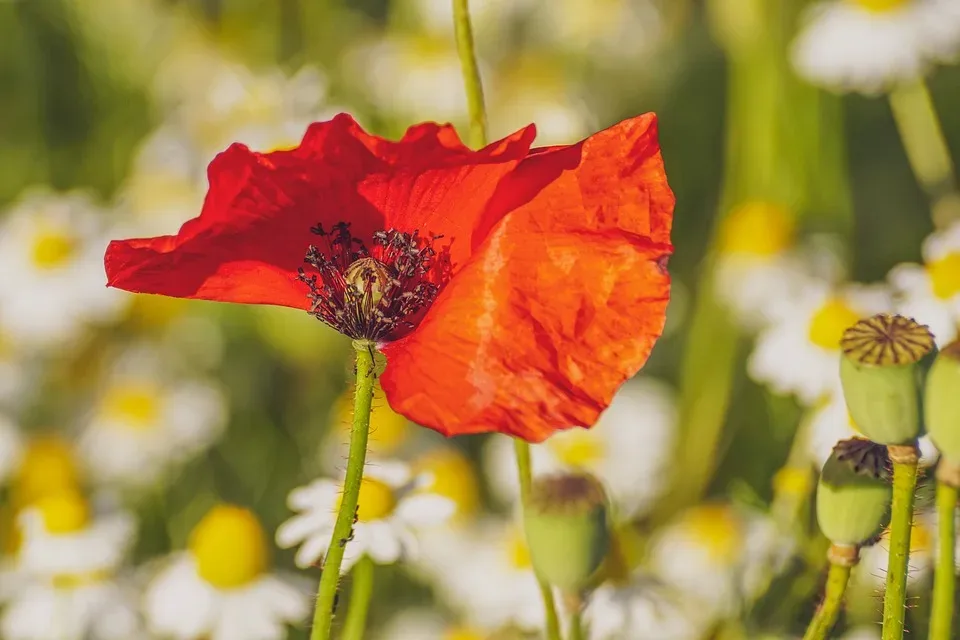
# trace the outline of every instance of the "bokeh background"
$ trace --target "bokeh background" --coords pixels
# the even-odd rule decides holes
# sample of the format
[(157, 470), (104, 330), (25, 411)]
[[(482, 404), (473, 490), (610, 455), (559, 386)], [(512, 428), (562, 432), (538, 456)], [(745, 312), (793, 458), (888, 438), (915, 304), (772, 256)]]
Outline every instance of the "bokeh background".
[[(341, 469), (352, 370), (350, 342), (299, 311), (140, 297), (105, 289), (101, 259), (108, 239), (171, 233), (199, 211), (205, 189), (204, 167), (233, 140), (263, 151), (296, 144), (307, 123), (347, 110), (372, 132), (395, 138), (411, 123), (429, 120), (466, 124), (466, 105), (447, 0), (4, 0), (0, 4), (0, 467), (4, 559), (0, 592), (9, 613), (32, 579), (15, 568), (24, 543), (17, 519), (48, 492), (76, 489), (91, 506), (88, 522), (123, 511), (134, 522), (129, 551), (113, 569), (133, 603), (169, 555), (189, 547), (193, 527), (218, 502), (249, 507), (263, 524), (272, 570), (289, 575), (308, 597), (318, 571), (295, 569), (292, 554), (273, 545), (273, 531), (293, 514), (285, 502), (290, 490)], [(727, 309), (716, 277), (725, 253), (770, 253), (801, 243), (810, 279), (880, 283), (898, 263), (922, 261), (921, 242), (933, 230), (929, 199), (913, 175), (886, 95), (835, 94), (818, 90), (796, 76), (789, 54), (805, 4), (800, 0), (473, 0), (473, 14), (492, 137), (536, 121), (539, 144), (569, 143), (632, 115), (655, 110), (670, 182), (677, 195), (673, 295), (665, 334), (633, 389), (637, 398), (598, 441), (573, 442), (553, 452), (554, 464), (606, 469), (641, 466), (649, 473), (624, 478), (645, 490), (621, 525), (621, 563), (670, 586), (685, 608), (699, 601), (682, 580), (720, 574), (715, 590), (737, 592), (688, 637), (786, 637), (801, 632), (818, 599), (825, 546), (809, 516), (814, 456), (794, 437), (819, 406), (787, 394), (747, 367), (759, 324)], [(451, 495), (465, 519), (509, 520), (511, 471), (489, 436), (446, 439), (394, 417), (380, 398), (373, 451), (436, 472), (436, 490)], [(454, 553), (441, 568), (402, 564), (378, 568), (370, 638), (493, 638), (489, 611), (473, 607), (495, 583), (464, 579), (468, 595), (458, 599), (444, 585), (468, 559)], [(938, 66), (927, 77), (949, 147), (960, 151), (960, 67)], [(841, 625), (846, 629), (875, 625), (880, 605), (870, 566)], [(396, 631), (396, 615), (414, 609), (431, 631)], [(610, 444), (631, 430), (647, 435), (613, 462)], [(754, 518), (775, 528), (777, 542), (759, 543), (751, 538)], [(738, 575), (771, 556), (766, 574), (742, 588)], [(909, 611), (915, 637), (925, 637), (923, 598)], [(807, 366), (787, 349), (780, 359), (785, 369)], [(521, 615), (505, 615), (503, 626), (524, 626)], [(772, 296), (761, 300), (773, 316), (781, 301)], [(303, 622), (290, 628), (289, 638), (306, 638)], [(740, 227), (723, 226), (730, 212), (739, 212)], [(10, 639), (47, 637), (20, 631)]]

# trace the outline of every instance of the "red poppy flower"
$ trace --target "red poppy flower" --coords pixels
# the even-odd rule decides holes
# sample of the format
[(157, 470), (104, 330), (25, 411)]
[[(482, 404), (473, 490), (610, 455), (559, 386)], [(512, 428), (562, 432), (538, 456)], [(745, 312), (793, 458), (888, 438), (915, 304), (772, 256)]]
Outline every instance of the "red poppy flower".
[(559, 429), (592, 425), (623, 381), (641, 369), (662, 329), (670, 290), (666, 264), (674, 198), (666, 180), (658, 144), (655, 115), (647, 114), (618, 124), (575, 145), (530, 149), (536, 131), (532, 125), (476, 152), (464, 146), (451, 126), (417, 124), (398, 143), (367, 134), (347, 114), (310, 126), (298, 148), (259, 154), (237, 143), (215, 158), (207, 171), (210, 185), (200, 216), (185, 223), (177, 235), (111, 242), (105, 257), (108, 285), (131, 291), (239, 303), (271, 304), (305, 309), (352, 338), (375, 341), (388, 360), (381, 384), (392, 407), (412, 420), (448, 435), (498, 430), (537, 442)]

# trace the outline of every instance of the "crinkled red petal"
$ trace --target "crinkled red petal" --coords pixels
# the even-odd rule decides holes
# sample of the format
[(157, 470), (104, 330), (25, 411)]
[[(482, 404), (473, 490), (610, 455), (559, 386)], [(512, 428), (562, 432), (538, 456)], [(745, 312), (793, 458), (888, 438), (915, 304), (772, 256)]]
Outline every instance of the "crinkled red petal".
[(674, 204), (659, 149), (655, 116), (648, 114), (618, 124), (578, 144), (535, 152), (502, 184), (493, 207), (508, 209), (520, 202), (503, 220), (489, 221), (490, 233), (478, 228), (484, 239), (476, 252), (442, 292), (414, 332), (383, 347), (388, 363), (381, 383), (393, 408), (420, 424), (449, 435), (497, 431), (538, 442), (559, 429), (593, 424), (623, 382), (642, 368), (663, 328), (670, 285), (665, 263), (672, 251), (669, 237)]
[(424, 235), (442, 235), (455, 269), (466, 262), (476, 245), (475, 228), (505, 214), (505, 210), (492, 210), (489, 203), (502, 179), (513, 171), (528, 152), (536, 130), (531, 126), (477, 152), (465, 148), (450, 125), (423, 124), (412, 127), (400, 141), (390, 141), (365, 133), (349, 115), (341, 114), (330, 121), (311, 125), (298, 148), (261, 154), (237, 143), (216, 157), (208, 169), (210, 187), (200, 216), (185, 223), (177, 235), (111, 242), (105, 257), (108, 285), (131, 291), (232, 302), (269, 304), (308, 309), (307, 287), (295, 278), (310, 244), (318, 240), (309, 230), (319, 222), (328, 229), (338, 222), (348, 221), (353, 235), (368, 242), (374, 231), (392, 228)]

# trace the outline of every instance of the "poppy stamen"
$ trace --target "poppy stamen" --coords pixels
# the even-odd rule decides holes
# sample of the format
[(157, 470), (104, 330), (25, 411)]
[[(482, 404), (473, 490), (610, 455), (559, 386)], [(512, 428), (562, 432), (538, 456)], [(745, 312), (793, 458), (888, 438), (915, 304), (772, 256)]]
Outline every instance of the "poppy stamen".
[(305, 269), (299, 269), (299, 279), (310, 287), (311, 314), (340, 332), (356, 340), (378, 341), (392, 337), (398, 328), (413, 328), (410, 318), (431, 304), (440, 288), (431, 277), (431, 270), (437, 263), (437, 254), (432, 245), (440, 236), (424, 239), (417, 231), (406, 233), (393, 229), (374, 232), (372, 249), (350, 233), (349, 223), (339, 222), (328, 231), (318, 224), (310, 230), (325, 240), (326, 247), (322, 250), (313, 244), (309, 247), (304, 261), (317, 272), (308, 275)]

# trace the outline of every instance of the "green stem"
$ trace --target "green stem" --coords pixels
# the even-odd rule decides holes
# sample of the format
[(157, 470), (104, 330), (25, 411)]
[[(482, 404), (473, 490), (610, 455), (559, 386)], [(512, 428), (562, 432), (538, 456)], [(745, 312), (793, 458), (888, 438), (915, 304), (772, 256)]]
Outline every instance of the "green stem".
[(585, 637), (583, 627), (581, 611), (577, 609), (571, 612), (570, 617), (569, 640), (584, 640)]
[(453, 0), (454, 25), (457, 48), (465, 84), (469, 114), (469, 145), (475, 148), (479, 148), (485, 145), (487, 140), (486, 123), (486, 117), (482, 85), (476, 57), (468, 4), (468, 0)]
[(883, 612), (882, 640), (901, 640), (904, 632), (907, 578), (915, 492), (918, 468), (916, 456), (903, 461), (894, 458), (893, 467), (893, 485), (889, 545), (889, 556)]
[(953, 611), (955, 602), (956, 574), (955, 575), (956, 509), (958, 498), (958, 489), (941, 481), (937, 485), (938, 551), (935, 569), (932, 610), (929, 636), (929, 640), (950, 640), (952, 636)]
[(330, 640), (331, 630), (343, 556), (351, 534), (354, 520), (357, 510), (366, 454), (374, 384), (376, 378), (373, 345), (364, 341), (355, 341), (356, 359), (356, 383), (353, 421), (344, 486), (330, 545), (325, 556), (316, 602), (316, 606), (310, 640)]
[(955, 169), (945, 137), (929, 91), (925, 83), (921, 80), (897, 88), (890, 95), (891, 108), (910, 164), (918, 180), (928, 194), (932, 201), (935, 224), (940, 228), (960, 217), (960, 200), (954, 175)]
[(341, 636), (341, 640), (363, 640), (367, 616), (373, 590), (374, 574), (374, 563), (369, 556), (365, 556), (358, 561), (352, 572), (352, 587), (348, 613)]
[[(530, 448), (529, 443), (518, 438), (514, 438), (514, 444), (520, 487), (522, 504), (526, 505), (532, 481), (532, 470)], [(544, 604), (547, 640), (561, 640), (559, 621), (554, 595), (551, 586), (538, 574), (536, 577)]]
[(824, 599), (810, 623), (802, 640), (826, 640), (837, 620), (851, 572), (851, 566), (843, 563), (831, 563), (829, 569), (825, 591)]

